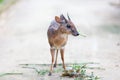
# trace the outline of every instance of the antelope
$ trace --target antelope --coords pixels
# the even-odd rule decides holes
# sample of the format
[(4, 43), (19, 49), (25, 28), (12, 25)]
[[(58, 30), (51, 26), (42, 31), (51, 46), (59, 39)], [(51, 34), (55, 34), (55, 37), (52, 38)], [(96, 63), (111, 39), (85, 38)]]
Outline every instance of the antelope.
[[(64, 55), (64, 48), (66, 44), (68, 39), (68, 35), (71, 34), (74, 36), (78, 36), (79, 35), (78, 31), (77, 31), (75, 26), (71, 20), (68, 14), (67, 15), (68, 19), (65, 18), (63, 14), (61, 14), (60, 17), (56, 16), (55, 15), (55, 20), (52, 21), (49, 27), (47, 32), (48, 40), (50, 46), (50, 50), (52, 59), (52, 62), (50, 68), (49, 76), (50, 76), (52, 75), (53, 67), (56, 67), (57, 63), (58, 51), (60, 50), (62, 62), (64, 70), (65, 70)], [(56, 54), (55, 63), (54, 62), (55, 52), (56, 50)]]

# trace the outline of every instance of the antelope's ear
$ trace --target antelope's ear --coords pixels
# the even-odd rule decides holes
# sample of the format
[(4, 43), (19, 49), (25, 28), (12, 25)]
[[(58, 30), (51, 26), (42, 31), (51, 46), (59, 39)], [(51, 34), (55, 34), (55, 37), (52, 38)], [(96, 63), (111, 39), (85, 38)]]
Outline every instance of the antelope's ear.
[(61, 19), (57, 16), (55, 16), (55, 21), (59, 23), (61, 22)]

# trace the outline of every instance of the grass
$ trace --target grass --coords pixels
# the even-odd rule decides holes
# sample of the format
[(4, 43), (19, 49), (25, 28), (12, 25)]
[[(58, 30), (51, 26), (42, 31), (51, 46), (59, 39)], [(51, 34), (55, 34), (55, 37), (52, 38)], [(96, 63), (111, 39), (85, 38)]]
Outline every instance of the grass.
[[(2, 14), (2, 12), (3, 12), (9, 8), (11, 8), (9, 7), (14, 4), (19, 0), (7, 0), (9, 1), (4, 0), (0, 0), (0, 14)], [(5, 3), (5, 1), (6, 1), (6, 2)]]
[[(46, 75), (47, 73), (49, 73), (49, 70), (46, 69), (40, 69), (34, 66), (31, 66), (32, 64), (30, 64), (30, 67), (28, 63), (27, 65), (25, 64), (25, 66), (23, 66), (22, 68), (28, 68), (28, 69), (32, 69), (35, 70), (36, 73), (39, 75), (42, 75), (43, 76)], [(62, 72), (63, 69), (62, 68), (59, 68), (54, 70), (54, 73), (59, 73), (59, 72)], [(46, 66), (46, 65), (42, 65), (42, 66)], [(38, 65), (38, 64), (37, 65)], [(48, 65), (47, 66), (48, 66)]]
[(0, 0), (0, 4), (1, 3), (5, 0)]
[[(91, 67), (91, 68), (89, 68), (89, 66), (87, 64), (74, 64), (69, 67), (72, 67), (69, 70), (66, 71), (62, 74), (63, 77), (65, 77), (65, 76), (69, 76), (69, 77), (75, 77), (75, 79), (74, 80), (99, 80), (101, 78), (95, 75), (94, 72), (91, 72), (91, 74), (88, 74), (87, 70), (88, 71), (88, 69), (91, 69), (92, 68), (92, 69), (101, 69), (100, 67), (99, 68), (96, 68), (96, 67)], [(102, 69), (104, 69), (102, 68)]]
[[(87, 63), (81, 63), (77, 64), (79, 63), (69, 64), (71, 63), (67, 64), (66, 64), (66, 69), (64, 72), (61, 64), (58, 64), (58, 67), (53, 70), (54, 77), (55, 76), (60, 76), (58, 77), (59, 79), (57, 80), (67, 80), (65, 79), (70, 80), (68, 79), (72, 80), (70, 79), (75, 80), (101, 80), (101, 77), (98, 76), (94, 74), (93, 70), (92, 71), (91, 73), (90, 70), (92, 69), (96, 69), (100, 70), (104, 70), (103, 68), (99, 67), (93, 67), (91, 66), (98, 65), (99, 65), (99, 63), (89, 62)], [(29, 69), (33, 69), (35, 72), (36, 74), (37, 72), (38, 76), (43, 78), (47, 77), (49, 72), (49, 66), (51, 65), (47, 64), (41, 64), (43, 65), (39, 64), (20, 64), (20, 67), (26, 69), (26, 68)], [(6, 73), (1, 73), (0, 76), (1, 77), (9, 75), (22, 75), (25, 73), (15, 72), (10, 72)], [(67, 69), (69, 67), (71, 68)], [(46, 79), (42, 79), (44, 80)]]
[[(65, 68), (70, 67), (73, 69), (71, 70), (67, 70), (63, 71), (62, 67), (59, 67), (60, 66), (62, 65), (60, 63), (59, 65), (58, 63), (58, 68), (54, 69), (54, 72), (52, 73), (60, 73), (61, 75), (60, 76), (62, 77), (59, 77), (63, 80), (64, 80), (64, 77), (68, 77), (69, 79), (69, 77), (74, 79), (75, 80), (100, 80), (101, 78), (100, 77), (95, 75), (94, 72), (89, 72), (88, 74), (89, 69), (93, 69), (104, 70), (103, 68), (99, 67), (92, 67), (88, 65), (95, 65), (93, 64), (97, 65), (100, 63), (89, 62), (87, 63), (81, 63), (77, 64), (77, 63), (70, 65), (72, 64), (67, 64), (67, 67)], [(41, 69), (40, 70), (40, 66), (42, 66), (44, 68), (47, 66), (50, 66), (46, 64), (47, 65), (43, 64), (44, 65), (34, 64), (22, 64), (22, 68), (34, 69), (37, 74), (43, 76), (44, 76), (49, 73), (48, 67), (47, 69)]]
[(49, 72), (48, 70), (44, 69), (42, 69), (42, 70), (35, 67), (29, 67), (28, 65), (21, 68), (25, 68), (34, 69), (37, 74), (40, 75), (44, 76), (45, 74)]
[(11, 72), (7, 73), (1, 73), (0, 76), (1, 77), (8, 75), (22, 75), (24, 73), (14, 73)]
[(86, 37), (86, 35), (85, 34), (81, 34), (81, 33), (82, 32), (78, 31), (79, 32), (79, 36)]

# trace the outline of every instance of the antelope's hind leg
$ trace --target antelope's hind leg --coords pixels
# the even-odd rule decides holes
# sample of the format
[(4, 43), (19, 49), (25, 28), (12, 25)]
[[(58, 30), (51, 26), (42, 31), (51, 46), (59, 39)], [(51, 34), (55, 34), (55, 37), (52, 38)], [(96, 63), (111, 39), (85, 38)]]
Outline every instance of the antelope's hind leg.
[(56, 58), (54, 66), (55, 68), (57, 66), (57, 62), (58, 54), (58, 48), (56, 51)]

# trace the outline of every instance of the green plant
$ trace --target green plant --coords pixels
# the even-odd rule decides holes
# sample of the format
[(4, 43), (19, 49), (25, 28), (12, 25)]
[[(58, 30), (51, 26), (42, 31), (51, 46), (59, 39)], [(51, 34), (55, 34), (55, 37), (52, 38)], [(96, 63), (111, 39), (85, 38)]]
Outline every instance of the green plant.
[(81, 33), (79, 30), (79, 35), (83, 37), (86, 37), (86, 35), (82, 34)]
[(96, 77), (92, 71), (90, 76), (88, 76), (87, 80), (99, 80), (101, 78), (97, 76)]
[(0, 4), (1, 3), (5, 0), (0, 0)]
[(14, 73), (10, 72), (8, 73), (0, 73), (0, 77), (8, 75), (22, 75), (24, 73)]
[(50, 71), (47, 70), (41, 70), (36, 72), (38, 72), (39, 73), (37, 74), (44, 75)]
[[(93, 67), (90, 65), (95, 64), (99, 64), (97, 63), (89, 62), (91, 63), (82, 63), (78, 64), (76, 63), (72, 65), (70, 65), (67, 67), (65, 67), (69, 69), (67, 71), (67, 69), (63, 72), (61, 78), (60, 76), (60, 80), (65, 79), (63, 77), (67, 76), (75, 78), (73, 79), (76, 80), (98, 80), (101, 78), (95, 75), (94, 76), (94, 72), (92, 72), (89, 74), (88, 75), (88, 70), (91, 69), (101, 69), (99, 70), (103, 69), (99, 67)], [(23, 68), (25, 68), (34, 69), (38, 74), (43, 76), (49, 72), (50, 71), (46, 69), (42, 69), (38, 67), (38, 64), (21, 64)], [(64, 69), (59, 67), (55, 69), (54, 72), (54, 73), (58, 73), (64, 71), (62, 70)], [(40, 66), (44, 67), (49, 65), (44, 64)], [(60, 66), (62, 65), (57, 65)]]
[[(99, 80), (101, 78), (99, 77), (94, 75), (94, 73), (92, 71), (90, 75), (88, 75), (87, 70), (87, 69), (91, 69), (86, 65), (88, 64), (83, 63), (85, 64), (81, 63), (83, 64), (75, 64), (71, 65), (72, 69), (72, 70), (76, 72), (74, 80)], [(93, 69), (98, 69), (100, 68), (90, 67)], [(91, 63), (90, 62), (90, 64), (91, 64)], [(93, 63), (92, 62), (92, 64), (93, 64)], [(79, 71), (78, 72), (78, 70), (79, 70)], [(69, 71), (68, 70), (68, 72), (69, 72)], [(77, 76), (76, 77), (76, 75), (77, 75)]]
[(56, 73), (58, 73), (63, 71), (63, 69), (61, 68), (59, 68), (53, 71)]
[(35, 67), (29, 67), (28, 65), (21, 68), (26, 68), (33, 69), (38, 73), (36, 74), (43, 75), (44, 75), (50, 71), (44, 69), (42, 70)]

